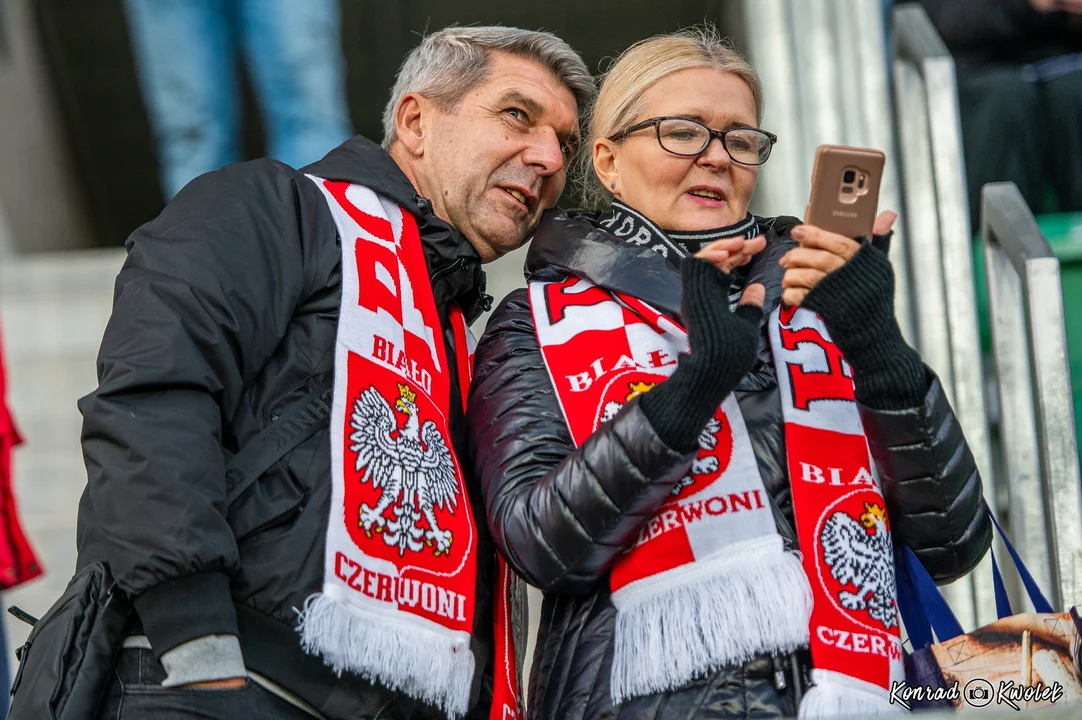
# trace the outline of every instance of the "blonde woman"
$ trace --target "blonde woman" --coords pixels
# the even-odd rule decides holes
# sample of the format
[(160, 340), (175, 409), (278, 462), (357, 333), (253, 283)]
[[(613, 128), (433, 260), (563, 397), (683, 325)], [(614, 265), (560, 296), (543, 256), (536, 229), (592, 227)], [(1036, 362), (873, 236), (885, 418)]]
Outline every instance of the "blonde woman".
[(747, 212), (759, 171), (778, 138), (760, 127), (763, 95), (755, 69), (708, 30), (654, 37), (628, 49), (607, 73), (591, 116), (588, 183), (598, 207), (591, 212), (546, 214), (534, 236), (526, 263), (527, 289), (510, 294), (497, 308), (479, 345), (468, 411), (472, 447), (494, 540), (512, 568), (546, 594), (529, 687), (530, 719), (816, 717), (888, 715), (901, 710), (888, 702), (892, 683), (904, 676), (894, 581), (893, 547), (908, 543), (940, 583), (972, 570), (990, 545), (990, 526), (981, 509), (981, 479), (938, 379), (902, 338), (893, 314), (893, 275), (885, 251), (894, 214), (879, 217), (874, 238), (845, 238), (788, 218), (757, 217)]

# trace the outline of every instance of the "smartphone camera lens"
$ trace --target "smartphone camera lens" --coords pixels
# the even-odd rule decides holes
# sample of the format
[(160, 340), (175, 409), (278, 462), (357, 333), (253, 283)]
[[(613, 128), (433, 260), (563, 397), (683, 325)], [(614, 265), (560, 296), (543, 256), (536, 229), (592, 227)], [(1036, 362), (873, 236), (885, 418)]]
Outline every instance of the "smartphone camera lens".
[(843, 175), (843, 182), (847, 184), (853, 183), (855, 179), (855, 172), (852, 170), (846, 170)]

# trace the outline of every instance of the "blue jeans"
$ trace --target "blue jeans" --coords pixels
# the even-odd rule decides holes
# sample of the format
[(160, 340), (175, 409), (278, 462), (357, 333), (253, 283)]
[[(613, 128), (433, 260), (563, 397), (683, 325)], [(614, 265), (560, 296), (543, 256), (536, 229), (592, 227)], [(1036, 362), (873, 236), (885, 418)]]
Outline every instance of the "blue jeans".
[(240, 104), (241, 96), (236, 59), (240, 57), (251, 79), (263, 119), (269, 155), (295, 168), (314, 162), (354, 134), (346, 103), (344, 59), (341, 50), (339, 0), (125, 0), (136, 66), (157, 147), (162, 189), (168, 200), (193, 177), (241, 160)]

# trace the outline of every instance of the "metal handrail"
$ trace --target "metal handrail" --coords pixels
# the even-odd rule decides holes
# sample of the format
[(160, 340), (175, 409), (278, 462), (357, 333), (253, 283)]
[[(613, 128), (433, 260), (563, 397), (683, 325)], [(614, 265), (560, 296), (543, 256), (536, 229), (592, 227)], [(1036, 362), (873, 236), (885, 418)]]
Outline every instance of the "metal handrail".
[(1007, 479), (1011, 534), (1022, 558), (1042, 589), (1051, 589), (1053, 607), (1061, 609), (1082, 601), (1082, 488), (1072, 398), (1059, 262), (1014, 182), (988, 184), (982, 188), (981, 224), (998, 389), (1002, 411), (1000, 420)]
[[(747, 42), (749, 55), (762, 80), (765, 103), (764, 125), (778, 134), (781, 139), (760, 176), (752, 207), (753, 213), (799, 215), (810, 197), (812, 168), (818, 144), (841, 144), (880, 149), (888, 156), (878, 198), (882, 209), (900, 210), (900, 178), (895, 147), (882, 5), (864, 0), (743, 0), (742, 12), (750, 32)], [(904, 226), (898, 222), (889, 255), (895, 264), (897, 317), (905, 339), (913, 338), (913, 329)]]
[[(922, 7), (914, 3), (897, 6), (893, 12), (894, 88), (906, 226), (916, 332), (915, 344), (929, 366), (937, 372), (955, 411), (982, 476), (985, 496), (994, 508), (996, 496), (984, 394), (970, 228), (954, 61)], [(991, 574), (988, 556), (970, 577), (943, 590), (963, 626), (973, 628), (995, 619), (993, 590), (986, 580)]]

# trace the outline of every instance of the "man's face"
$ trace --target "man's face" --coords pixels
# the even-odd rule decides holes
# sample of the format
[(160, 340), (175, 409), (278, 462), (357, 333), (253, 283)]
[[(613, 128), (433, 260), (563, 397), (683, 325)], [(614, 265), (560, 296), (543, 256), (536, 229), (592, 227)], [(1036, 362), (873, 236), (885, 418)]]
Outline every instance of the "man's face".
[(500, 52), (490, 54), (487, 79), (466, 94), (455, 108), (447, 112), (428, 102), (422, 115), (423, 152), (415, 164), (421, 192), (432, 201), (435, 213), (455, 226), (476, 248), (485, 263), (521, 246), (544, 210), (554, 206), (564, 187), (566, 166), (578, 142), (577, 104), (572, 93), (547, 69), (533, 61)]

